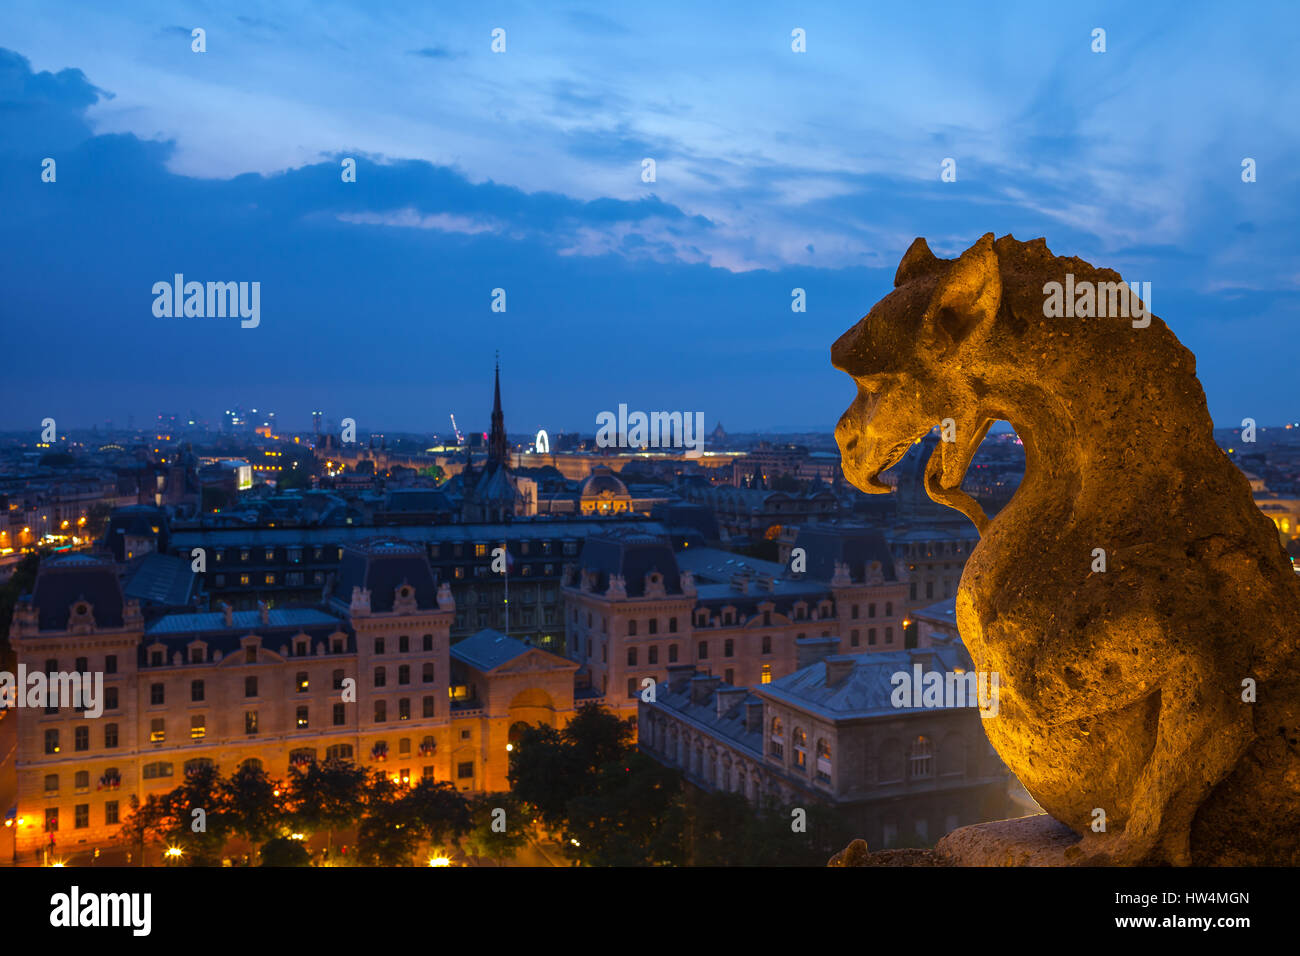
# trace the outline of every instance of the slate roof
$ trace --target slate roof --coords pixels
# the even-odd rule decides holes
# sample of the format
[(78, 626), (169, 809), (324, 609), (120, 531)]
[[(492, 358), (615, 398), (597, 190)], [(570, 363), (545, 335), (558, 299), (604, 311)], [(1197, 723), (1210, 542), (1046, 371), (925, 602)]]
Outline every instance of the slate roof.
[[(911, 648), (893, 652), (869, 652), (850, 655), (833, 655), (756, 689), (758, 695), (780, 701), (831, 720), (904, 714), (923, 709), (910, 707), (896, 708), (891, 702), (894, 685), (891, 678), (897, 672), (913, 673), (914, 665), (921, 664), (923, 674), (932, 671), (945, 674), (955, 669), (968, 670), (971, 665), (963, 647)], [(851, 661), (853, 666), (847, 675), (833, 686), (826, 683), (827, 661)]]
[(697, 677), (684, 681), (680, 690), (673, 692), (669, 681), (661, 682), (657, 687), (656, 702), (649, 707), (661, 707), (687, 719), (717, 737), (724, 738), (761, 760), (764, 753), (762, 726), (752, 731), (745, 729), (746, 704), (762, 701), (748, 689), (743, 695), (737, 693), (732, 695), (732, 704), (720, 717), (717, 712), (716, 691), (739, 690), (725, 683), (717, 683), (715, 693), (699, 704), (692, 702), (692, 681), (703, 675)]
[(532, 649), (529, 645), (489, 628), (481, 631), (452, 645), (450, 655), (482, 672), (487, 672), (522, 655)]
[(864, 581), (866, 568), (870, 562), (879, 562), (885, 582), (896, 582), (898, 579), (894, 563), (895, 559), (888, 541), (880, 531), (866, 526), (840, 525), (810, 525), (800, 529), (793, 547), (805, 549), (807, 561), (806, 576), (829, 582), (837, 562), (848, 564), (851, 580), (858, 584)]
[(115, 565), (110, 558), (81, 554), (69, 554), (48, 558), (41, 563), (30, 600), (38, 613), (39, 630), (63, 630), (67, 627), (72, 606), (80, 599), (90, 603), (98, 628), (123, 627), (124, 597)]
[[(696, 578), (698, 604), (712, 606), (734, 606), (743, 614), (756, 614), (760, 603), (773, 603), (778, 613), (792, 615), (794, 604), (800, 601), (812, 604), (824, 598), (832, 597), (828, 582), (804, 576), (790, 576), (786, 566), (718, 549), (704, 548), (690, 548), (677, 553), (679, 567), (692, 573)], [(748, 574), (749, 581), (746, 592), (739, 592), (732, 584), (732, 577), (739, 574)], [(759, 574), (771, 577), (771, 590), (758, 583)]]
[(662, 575), (666, 594), (681, 594), (679, 566), (667, 536), (627, 528), (611, 530), (589, 536), (581, 552), (580, 565), (583, 569), (597, 572), (596, 592), (604, 592), (608, 586), (610, 574), (620, 574), (624, 577), (628, 597), (644, 597), (646, 575), (655, 570)]
[(232, 627), (224, 624), (224, 612), (175, 613), (164, 615), (146, 629), (146, 637), (156, 637), (178, 634), (193, 636), (199, 634), (235, 631), (241, 634), (255, 633), (265, 635), (280, 629), (304, 630), (311, 627), (337, 627), (342, 624), (342, 619), (316, 608), (278, 608), (268, 610), (268, 625), (262, 625), (259, 610), (232, 612)]
[(153, 553), (134, 560), (128, 569), (123, 589), (125, 597), (138, 599), (142, 605), (158, 605), (166, 607), (187, 606), (193, 598), (197, 581), (191, 563), (170, 555)]
[(956, 597), (952, 597), (913, 612), (912, 617), (916, 619), (925, 619), (929, 621), (956, 627), (955, 608)]
[(437, 606), (434, 576), (425, 551), (421, 545), (393, 538), (373, 537), (366, 541), (351, 545), (345, 549), (335, 580), (331, 598), (350, 605), (354, 586), (370, 590), (371, 610), (377, 612), (392, 612), (397, 588), (408, 583), (413, 589), (417, 606), (421, 609), (433, 609)]

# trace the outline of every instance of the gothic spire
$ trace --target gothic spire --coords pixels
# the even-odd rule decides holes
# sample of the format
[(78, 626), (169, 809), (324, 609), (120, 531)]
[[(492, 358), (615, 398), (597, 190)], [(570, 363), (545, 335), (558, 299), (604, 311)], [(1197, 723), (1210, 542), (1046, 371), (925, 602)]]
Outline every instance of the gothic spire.
[(491, 418), (491, 429), (489, 439), (489, 462), (493, 464), (507, 464), (508, 446), (504, 425), (504, 417), (501, 404), (499, 365), (499, 352), (495, 368), (494, 403)]

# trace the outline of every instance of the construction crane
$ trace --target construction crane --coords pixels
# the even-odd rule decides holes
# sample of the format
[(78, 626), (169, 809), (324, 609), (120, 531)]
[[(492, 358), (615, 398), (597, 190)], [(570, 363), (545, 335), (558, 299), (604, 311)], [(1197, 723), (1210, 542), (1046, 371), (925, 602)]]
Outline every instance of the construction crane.
[(450, 420), (457, 439), (457, 444), (464, 444), (464, 437), (457, 426), (454, 417), (454, 412), (450, 416)]

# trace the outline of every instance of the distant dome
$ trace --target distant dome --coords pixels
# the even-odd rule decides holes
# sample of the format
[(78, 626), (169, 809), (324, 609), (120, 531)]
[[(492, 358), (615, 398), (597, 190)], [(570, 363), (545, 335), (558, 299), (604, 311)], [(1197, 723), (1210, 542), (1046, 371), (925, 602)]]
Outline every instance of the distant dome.
[(605, 496), (622, 497), (628, 497), (629, 493), (627, 488), (621, 480), (611, 472), (603, 469), (594, 472), (580, 485), (580, 495), (584, 498)]

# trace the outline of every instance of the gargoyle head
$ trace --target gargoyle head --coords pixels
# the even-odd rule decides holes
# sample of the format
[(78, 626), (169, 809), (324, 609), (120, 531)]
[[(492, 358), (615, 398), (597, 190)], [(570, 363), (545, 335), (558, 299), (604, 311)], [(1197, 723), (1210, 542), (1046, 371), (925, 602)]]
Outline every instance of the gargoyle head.
[(958, 489), (971, 459), (996, 415), (981, 401), (980, 377), (988, 361), (989, 341), (1002, 300), (1002, 283), (993, 234), (989, 232), (956, 260), (935, 258), (922, 237), (915, 240), (904, 256), (896, 273), (894, 290), (832, 346), (832, 364), (852, 376), (858, 387), (858, 396), (839, 421), (836, 431), (846, 477), (864, 491), (878, 493), (890, 490), (877, 476), (898, 462), (911, 446), (936, 426), (944, 427), (945, 438), (927, 466), (926, 487), (932, 498), (966, 513), (982, 531), (986, 520), (978, 505)]

